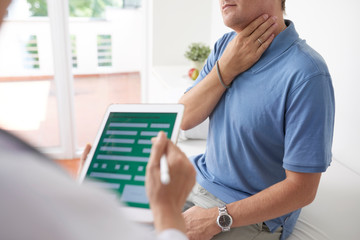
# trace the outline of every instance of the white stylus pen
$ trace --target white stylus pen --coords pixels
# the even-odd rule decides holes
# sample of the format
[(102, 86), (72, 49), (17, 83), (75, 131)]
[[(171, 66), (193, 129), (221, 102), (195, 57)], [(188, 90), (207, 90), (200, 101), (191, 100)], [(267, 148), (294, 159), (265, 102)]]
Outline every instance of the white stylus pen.
[(168, 163), (166, 159), (165, 155), (163, 155), (160, 160), (160, 179), (162, 183), (162, 184), (166, 185), (169, 184), (170, 180), (169, 170), (168, 165)]

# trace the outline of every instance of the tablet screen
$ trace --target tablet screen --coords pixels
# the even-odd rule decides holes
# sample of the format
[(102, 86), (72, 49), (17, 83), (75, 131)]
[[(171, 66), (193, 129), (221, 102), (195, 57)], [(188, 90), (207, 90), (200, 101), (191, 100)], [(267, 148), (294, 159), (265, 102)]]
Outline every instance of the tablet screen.
[(150, 139), (158, 135), (158, 131), (164, 131), (167, 137), (171, 139), (177, 115), (177, 113), (159, 112), (161, 113), (135, 112), (110, 112), (91, 160), (86, 173), (86, 179), (95, 179), (100, 187), (106, 188), (115, 191), (122, 202), (131, 207), (145, 208), (149, 208), (149, 204), (145, 190), (145, 172), (147, 163), (149, 159), (152, 144)]

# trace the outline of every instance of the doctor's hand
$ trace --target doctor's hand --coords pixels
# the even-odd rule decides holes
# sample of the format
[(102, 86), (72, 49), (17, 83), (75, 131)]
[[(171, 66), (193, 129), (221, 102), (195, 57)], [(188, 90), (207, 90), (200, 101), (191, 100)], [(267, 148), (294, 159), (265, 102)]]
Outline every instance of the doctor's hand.
[(269, 17), (266, 13), (253, 21), (248, 26), (235, 36), (227, 46), (223, 54), (219, 60), (219, 67), (221, 75), (225, 84), (229, 85), (237, 75), (245, 71), (258, 61), (275, 37), (274, 33), (277, 26), (276, 17)]
[[(182, 209), (187, 197), (195, 183), (195, 177), (196, 173), (194, 168), (184, 153), (169, 140), (167, 138), (164, 132), (160, 132), (157, 137), (152, 140), (153, 144), (150, 157), (146, 171), (146, 183), (145, 181), (147, 195), (149, 199), (151, 208), (154, 216), (154, 222), (157, 232), (170, 228), (175, 228), (185, 233), (185, 223), (182, 214)], [(160, 180), (160, 157), (165, 154), (166, 156), (169, 168), (170, 182), (166, 185), (162, 184)]]
[(77, 175), (79, 175), (79, 173), (80, 173), (82, 169), (86, 159), (91, 149), (91, 145), (90, 144), (86, 144), (86, 145), (82, 154), (80, 158), (79, 164), (78, 171)]

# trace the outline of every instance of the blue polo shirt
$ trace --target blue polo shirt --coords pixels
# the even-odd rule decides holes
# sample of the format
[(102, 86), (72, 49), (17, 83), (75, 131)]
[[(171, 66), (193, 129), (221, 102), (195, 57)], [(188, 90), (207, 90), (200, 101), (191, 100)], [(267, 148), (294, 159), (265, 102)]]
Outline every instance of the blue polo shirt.
[[(215, 108), (209, 117), (210, 121), (206, 152), (191, 159), (197, 171), (197, 182), (215, 196), (227, 203), (235, 202), (253, 195), (285, 179), (285, 169), (296, 172), (313, 173), (324, 172), (330, 164), (335, 110), (333, 87), (328, 69), (323, 58), (302, 40), (299, 37), (292, 22), (287, 20), (288, 27), (275, 38), (271, 45), (262, 56), (259, 61), (246, 71), (237, 76), (232, 85), (223, 95)], [(210, 72), (230, 41), (236, 36), (236, 32), (230, 32), (217, 41), (206, 63), (194, 85), (198, 83)], [(292, 231), (300, 212), (299, 210), (265, 222), (272, 231), (283, 225), (282, 239), (288, 237)]]

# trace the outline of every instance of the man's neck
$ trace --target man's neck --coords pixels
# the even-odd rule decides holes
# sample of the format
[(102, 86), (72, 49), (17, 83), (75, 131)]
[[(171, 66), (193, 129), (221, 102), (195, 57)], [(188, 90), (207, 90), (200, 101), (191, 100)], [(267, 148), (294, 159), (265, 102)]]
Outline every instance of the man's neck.
[(285, 30), (287, 26), (286, 26), (283, 16), (281, 15), (282, 16), (278, 16), (277, 23), (278, 24), (277, 28), (275, 32), (275, 36), (276, 36), (284, 30)]
[[(283, 16), (282, 12), (281, 14), (271, 15), (268, 16), (276, 16), (277, 18), (276, 23), (277, 21), (277, 27), (274, 33), (275, 35), (276, 36), (284, 30), (285, 30), (287, 26), (286, 26)], [(242, 28), (240, 29), (232, 29), (236, 32), (239, 33), (244, 29)]]

